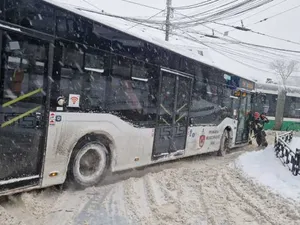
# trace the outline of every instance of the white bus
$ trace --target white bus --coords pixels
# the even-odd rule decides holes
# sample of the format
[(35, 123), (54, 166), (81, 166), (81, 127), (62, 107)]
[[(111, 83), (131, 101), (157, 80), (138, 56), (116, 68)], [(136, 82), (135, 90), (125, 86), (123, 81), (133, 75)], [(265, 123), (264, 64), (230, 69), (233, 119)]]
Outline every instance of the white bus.
[(0, 49), (2, 58), (0, 76), (0, 196), (33, 189), (43, 188), (64, 183), (68, 179), (81, 188), (91, 186), (100, 182), (108, 170), (115, 172), (149, 165), (160, 162), (216, 151), (224, 155), (227, 149), (247, 144), (248, 140), (246, 113), (251, 110), (251, 92), (254, 88), (254, 83), (192, 58), (145, 39), (138, 38), (102, 23), (95, 14), (74, 8), (67, 8), (59, 3), (55, 5), (44, 1), (28, 0), (1, 0), (0, 23)]

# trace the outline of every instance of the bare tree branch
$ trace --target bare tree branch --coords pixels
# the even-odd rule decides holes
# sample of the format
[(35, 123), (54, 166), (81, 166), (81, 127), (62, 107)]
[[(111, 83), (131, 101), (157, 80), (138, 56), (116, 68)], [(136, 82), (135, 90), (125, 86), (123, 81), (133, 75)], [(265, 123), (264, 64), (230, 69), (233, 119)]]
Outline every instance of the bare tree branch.
[(270, 68), (278, 75), (281, 77), (282, 83), (285, 90), (286, 88), (286, 83), (287, 79), (291, 76), (292, 73), (297, 71), (298, 69), (298, 62), (293, 60), (289, 62), (287, 62), (283, 60), (276, 60), (270, 64)]

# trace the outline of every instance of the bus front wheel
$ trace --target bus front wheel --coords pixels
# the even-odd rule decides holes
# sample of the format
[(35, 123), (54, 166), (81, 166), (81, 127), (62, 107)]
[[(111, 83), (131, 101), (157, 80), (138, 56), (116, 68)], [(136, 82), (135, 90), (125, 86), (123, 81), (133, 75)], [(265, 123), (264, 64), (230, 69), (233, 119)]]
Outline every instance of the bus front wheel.
[(104, 178), (107, 168), (108, 156), (108, 152), (106, 147), (100, 142), (95, 141), (93, 142), (85, 143), (75, 148), (71, 157), (69, 168), (69, 177), (71, 181), (79, 188), (84, 188), (94, 186), (98, 184)]
[(229, 150), (229, 133), (226, 129), (223, 133), (222, 138), (221, 136), (221, 141), (220, 148), (218, 152), (218, 155), (221, 156), (225, 156), (226, 154)]

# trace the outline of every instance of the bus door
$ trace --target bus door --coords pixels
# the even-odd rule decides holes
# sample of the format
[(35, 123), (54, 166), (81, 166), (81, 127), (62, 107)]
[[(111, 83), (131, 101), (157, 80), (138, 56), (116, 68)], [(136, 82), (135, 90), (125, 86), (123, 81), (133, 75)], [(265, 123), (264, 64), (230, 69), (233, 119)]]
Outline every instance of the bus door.
[(191, 92), (193, 77), (188, 75), (184, 75), (180, 73), (174, 72), (168, 70), (162, 69), (161, 73), (160, 84), (160, 100), (159, 104), (157, 126), (155, 130), (155, 134), (153, 150), (153, 159), (168, 155), (172, 153), (176, 155), (183, 154), (186, 145), (187, 131), (189, 123), (189, 112), (191, 97)]
[(45, 133), (47, 121), (46, 114), (47, 73), (48, 53), (48, 48), (50, 45), (43, 41), (18, 33), (2, 30), (0, 33), (1, 62), (0, 83), (0, 191), (10, 190), (16, 188), (28, 186), (33, 186), (39, 184), (41, 173), (43, 157), (43, 152), (45, 144)]
[(251, 111), (251, 95), (249, 94), (243, 93), (239, 98), (234, 101), (236, 101), (234, 105), (235, 105), (238, 123), (237, 129), (236, 144), (248, 143), (249, 132), (248, 113), (249, 112)]

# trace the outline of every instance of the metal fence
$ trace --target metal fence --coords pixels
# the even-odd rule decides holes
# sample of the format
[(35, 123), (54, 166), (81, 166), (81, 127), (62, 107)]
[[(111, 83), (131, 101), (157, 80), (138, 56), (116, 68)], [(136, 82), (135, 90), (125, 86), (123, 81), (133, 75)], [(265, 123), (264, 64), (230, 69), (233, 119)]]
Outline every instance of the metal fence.
[(294, 176), (296, 176), (300, 174), (299, 167), (300, 169), (300, 149), (296, 149), (294, 150), (289, 147), (289, 145), (293, 138), (293, 131), (278, 135), (280, 134), (277, 133), (275, 139), (275, 146), (274, 146), (276, 157), (280, 159), (284, 166), (287, 166)]

